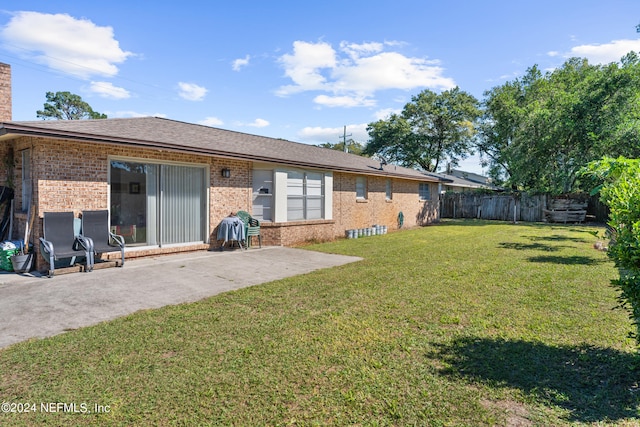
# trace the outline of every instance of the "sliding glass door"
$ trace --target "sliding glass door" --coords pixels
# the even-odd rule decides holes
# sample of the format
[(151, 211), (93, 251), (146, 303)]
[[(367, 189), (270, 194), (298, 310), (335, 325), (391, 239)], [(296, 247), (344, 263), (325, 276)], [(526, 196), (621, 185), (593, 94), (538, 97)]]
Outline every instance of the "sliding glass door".
[(205, 174), (204, 168), (185, 166), (161, 165), (161, 192), (160, 209), (161, 225), (160, 230), (162, 243), (175, 243), (203, 241), (206, 223)]
[(158, 245), (206, 241), (207, 229), (207, 200), (206, 167), (144, 163), (122, 160), (111, 160), (110, 165), (111, 205), (111, 230), (123, 236), (128, 246)]

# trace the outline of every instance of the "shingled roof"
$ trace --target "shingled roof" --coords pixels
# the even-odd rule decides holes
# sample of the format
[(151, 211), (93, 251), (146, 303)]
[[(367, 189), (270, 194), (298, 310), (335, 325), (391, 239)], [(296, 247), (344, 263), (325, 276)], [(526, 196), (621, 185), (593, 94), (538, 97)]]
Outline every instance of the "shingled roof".
[[(451, 174), (431, 172), (425, 172), (425, 174), (437, 179), (439, 178), (443, 184), (453, 187), (472, 189), (482, 189), (496, 191), (503, 191), (503, 189), (487, 181), (489, 179), (485, 177), (485, 182), (482, 182), (477, 179), (473, 179)], [(469, 173), (473, 178), (480, 177), (480, 175)], [(460, 171), (461, 175), (464, 172)]]
[(20, 136), (34, 136), (79, 141), (91, 143), (111, 144), (177, 151), (253, 161), (276, 163), (292, 166), (318, 168), (371, 175), (394, 176), (423, 181), (439, 182), (437, 178), (426, 176), (419, 171), (394, 165), (383, 166), (376, 160), (339, 151), (285, 140), (243, 133), (156, 117), (131, 118), (90, 120), (52, 120), (8, 122), (0, 123), (0, 140)]

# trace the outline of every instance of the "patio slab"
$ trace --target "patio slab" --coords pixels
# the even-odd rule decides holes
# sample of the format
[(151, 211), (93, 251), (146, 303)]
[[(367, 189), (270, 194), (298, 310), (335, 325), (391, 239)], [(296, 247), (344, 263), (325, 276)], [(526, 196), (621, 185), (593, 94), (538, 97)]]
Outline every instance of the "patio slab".
[(266, 247), (246, 251), (202, 252), (152, 257), (128, 260), (123, 268), (96, 269), (92, 272), (60, 275), (49, 278), (36, 275), (22, 275), (11, 273), (0, 273), (0, 348), (32, 338), (48, 337), (70, 330), (99, 323), (142, 310), (195, 301), (224, 292), (310, 272), (319, 269), (337, 266), (361, 260), (361, 258), (282, 247)]

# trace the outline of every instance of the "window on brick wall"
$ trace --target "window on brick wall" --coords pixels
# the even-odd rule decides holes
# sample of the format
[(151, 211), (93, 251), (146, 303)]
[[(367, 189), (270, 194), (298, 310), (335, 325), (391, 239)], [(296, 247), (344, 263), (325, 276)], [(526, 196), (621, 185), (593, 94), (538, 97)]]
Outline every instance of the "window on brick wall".
[(319, 219), (324, 218), (324, 175), (318, 172), (298, 171), (287, 171), (287, 221)]
[(21, 182), (22, 192), (22, 210), (26, 212), (29, 208), (31, 203), (32, 195), (31, 168), (31, 149), (26, 149), (21, 152), (22, 168)]
[(273, 170), (254, 169), (252, 178), (253, 184), (252, 199), (252, 216), (261, 221), (272, 221), (274, 212), (273, 213), (274, 199), (273, 195), (274, 183)]
[(426, 201), (431, 200), (431, 196), (430, 185), (429, 183), (420, 183), (419, 186), (419, 199), (422, 201)]
[(392, 199), (392, 183), (391, 179), (386, 179), (385, 192), (385, 197), (387, 201), (393, 200)]
[(356, 199), (365, 200), (367, 197), (367, 181), (366, 177), (362, 176), (358, 176), (357, 178), (356, 176)]

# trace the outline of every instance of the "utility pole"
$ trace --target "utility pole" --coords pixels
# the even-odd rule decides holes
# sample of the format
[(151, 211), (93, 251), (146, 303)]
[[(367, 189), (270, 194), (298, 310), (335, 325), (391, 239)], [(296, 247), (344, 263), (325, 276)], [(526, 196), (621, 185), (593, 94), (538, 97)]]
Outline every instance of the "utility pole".
[(352, 136), (352, 134), (346, 134), (346, 124), (343, 129), (343, 137), (342, 135), (343, 143), (343, 151), (348, 154), (347, 139), (345, 139), (349, 136)]

